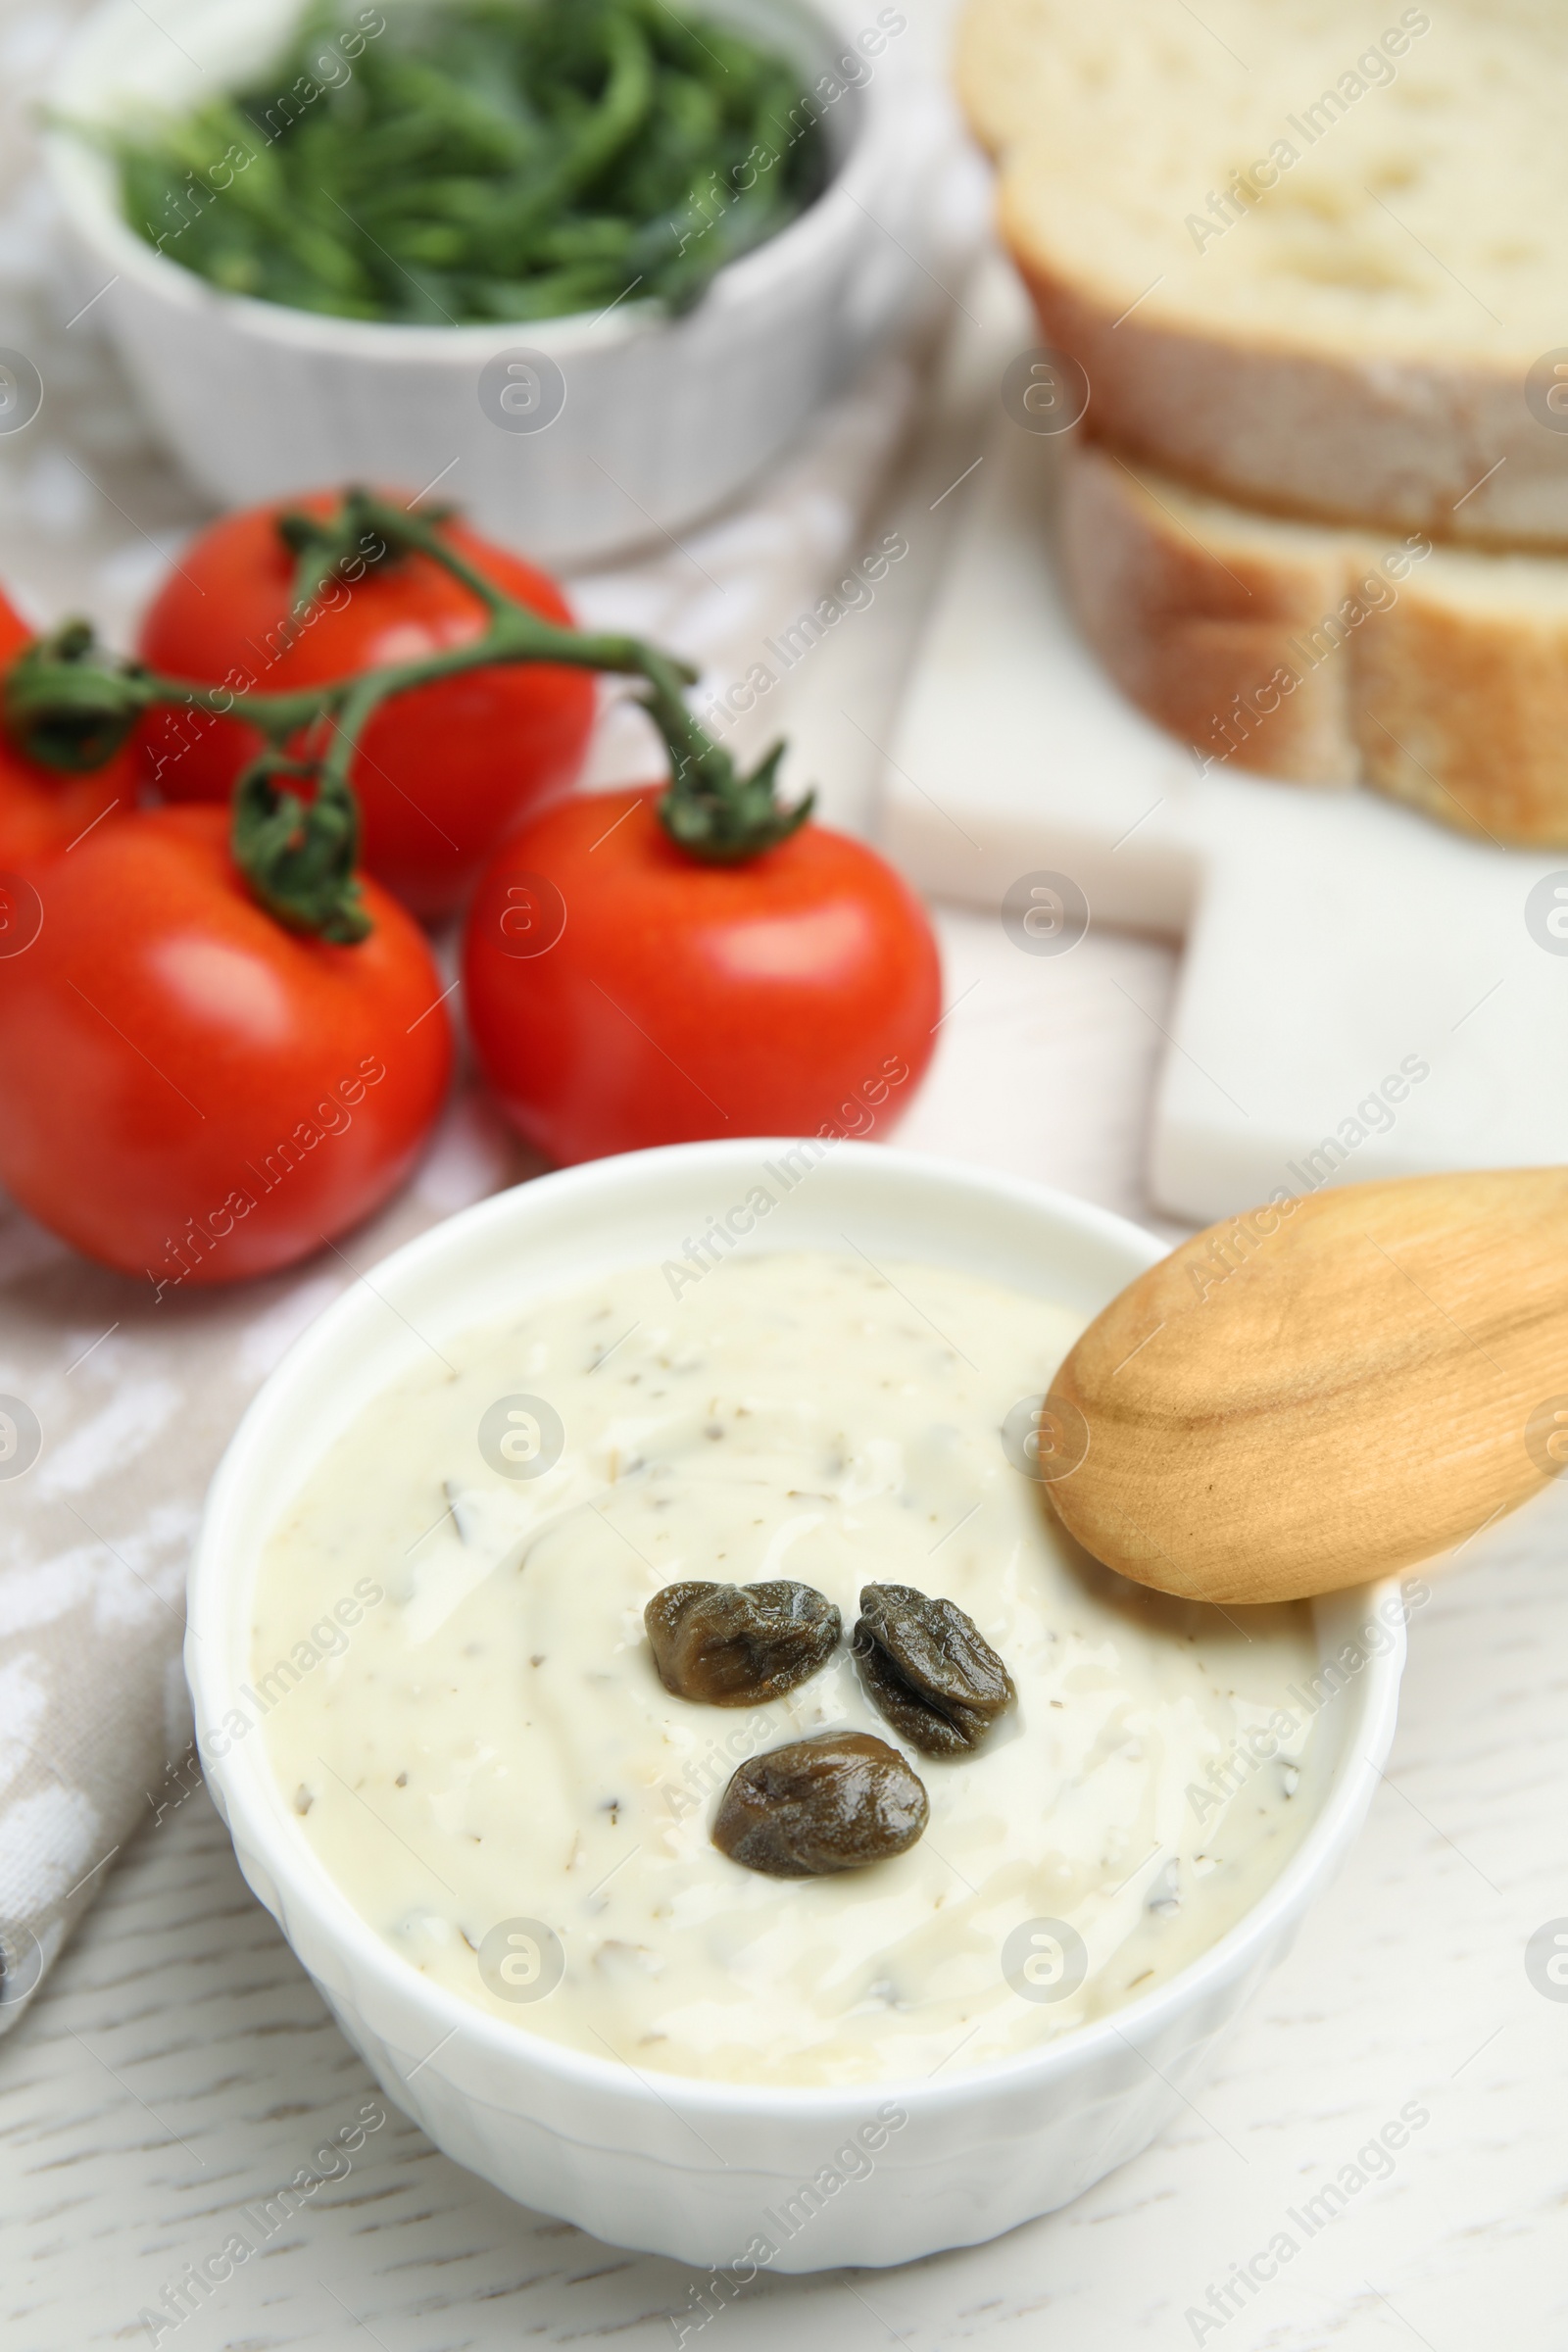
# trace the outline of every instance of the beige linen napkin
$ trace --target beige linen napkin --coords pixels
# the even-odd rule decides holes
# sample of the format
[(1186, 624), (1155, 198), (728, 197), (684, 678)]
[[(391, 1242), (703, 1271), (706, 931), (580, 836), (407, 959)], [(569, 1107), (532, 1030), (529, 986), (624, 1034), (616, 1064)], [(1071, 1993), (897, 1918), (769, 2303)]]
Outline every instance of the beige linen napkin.
[[(466, 1078), (414, 1185), (387, 1212), (302, 1269), (231, 1292), (170, 1293), (155, 1306), (150, 1289), (88, 1265), (9, 1204), (0, 1204), (0, 2031), (14, 2020), (106, 1868), (136, 1827), (163, 1818), (195, 1785), (180, 1657), (184, 1568), (206, 1483), (246, 1400), (302, 1327), (365, 1268), (442, 1215), (534, 1170)], [(823, 420), (811, 444), (763, 501), (687, 543), (708, 573), (700, 600), (682, 596), (678, 556), (575, 584), (578, 608), (595, 621), (636, 614), (720, 678), (758, 636), (788, 625), (855, 549), (852, 534), (910, 404), (908, 365), (886, 361)], [(595, 752), (598, 775), (657, 772), (634, 713), (612, 709)], [(30, 1414), (43, 1434), (38, 1459), (15, 1477), (29, 1450)], [(6, 1454), (6, 1416), (19, 1436)]]
[[(466, 1075), (418, 1177), (385, 1213), (302, 1268), (238, 1290), (164, 1295), (89, 1265), (0, 1200), (0, 2032), (15, 2022), (125, 1841), (183, 1802), (197, 1779), (180, 1659), (185, 1566), (206, 1485), (247, 1399), (307, 1322), (379, 1257), (445, 1214), (535, 1170)], [(28, 431), (0, 438), (0, 581), (40, 626), (84, 610), (113, 642), (127, 643), (136, 613), (201, 509), (143, 435), (126, 388), (87, 318), (69, 319), (57, 300), (47, 203), (34, 177), (3, 184), (21, 147), (4, 136), (61, 26), (53, 11), (28, 10), (0, 23), (0, 68), (15, 72), (0, 125), (0, 341), (26, 351), (45, 377), (45, 408)], [(932, 141), (932, 233), (916, 263), (932, 289), (901, 339), (820, 416), (806, 442), (736, 509), (644, 562), (578, 578), (570, 589), (583, 621), (654, 634), (703, 668), (706, 703), (760, 657), (765, 639), (789, 628), (863, 551), (859, 537), (930, 366), (930, 349), (980, 232), (975, 172), (937, 109), (919, 133)], [(605, 783), (657, 772), (646, 723), (621, 701), (605, 713), (588, 780)], [(768, 725), (767, 708), (725, 735), (737, 749)], [(28, 1463), (33, 1416), (42, 1447)]]

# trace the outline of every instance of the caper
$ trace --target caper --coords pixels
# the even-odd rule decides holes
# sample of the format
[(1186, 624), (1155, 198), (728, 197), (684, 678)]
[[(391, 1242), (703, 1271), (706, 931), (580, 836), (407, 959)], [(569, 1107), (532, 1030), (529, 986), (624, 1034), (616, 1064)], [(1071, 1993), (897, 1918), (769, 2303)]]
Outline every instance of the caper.
[(949, 1598), (929, 1596), (903, 1585), (871, 1585), (863, 1588), (852, 1645), (868, 1697), (894, 1729), (925, 1754), (947, 1756), (974, 1750), (1017, 1694), (1006, 1667), (967, 1614)]
[(712, 1839), (722, 1852), (747, 1868), (777, 1878), (805, 1878), (859, 1868), (904, 1852), (921, 1836), (929, 1812), (924, 1787), (900, 1752), (873, 1735), (847, 1732), (821, 1735), (783, 1746), (744, 1762), (730, 1780), (714, 1821)]
[(645, 1623), (660, 1678), (672, 1693), (695, 1701), (721, 1706), (751, 1705), (776, 1697), (803, 1683), (826, 1661), (842, 1637), (841, 1612), (816, 1590), (798, 1582), (779, 1580), (745, 1586), (695, 1581), (673, 1583), (657, 1593), (645, 1608)]

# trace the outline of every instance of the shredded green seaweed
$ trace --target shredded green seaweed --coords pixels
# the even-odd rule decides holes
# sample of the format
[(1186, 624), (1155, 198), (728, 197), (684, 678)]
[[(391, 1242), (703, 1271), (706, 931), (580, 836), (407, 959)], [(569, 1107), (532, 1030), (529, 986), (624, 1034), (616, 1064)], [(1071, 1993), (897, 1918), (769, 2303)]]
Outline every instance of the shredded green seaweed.
[(391, 0), (351, 15), (314, 11), (273, 69), (239, 91), (150, 130), (112, 137), (127, 222), (167, 257), (227, 291), (298, 309), (351, 318), (434, 324), (537, 319), (650, 300), (676, 314), (696, 303), (718, 268), (781, 230), (818, 196), (829, 174), (823, 107), (794, 64), (714, 21), (677, 14), (662, 0)]

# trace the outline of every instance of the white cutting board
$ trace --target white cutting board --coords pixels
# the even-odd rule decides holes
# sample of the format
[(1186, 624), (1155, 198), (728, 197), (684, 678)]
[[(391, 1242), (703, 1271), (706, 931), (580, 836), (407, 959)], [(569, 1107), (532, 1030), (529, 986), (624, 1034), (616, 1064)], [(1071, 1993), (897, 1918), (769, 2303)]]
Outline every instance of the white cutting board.
[[(1185, 934), (1186, 955), (1153, 1113), (1150, 1176), (1152, 1198), (1171, 1213), (1204, 1222), (1314, 1182), (1333, 1154), (1302, 1158), (1333, 1137), (1345, 1153), (1332, 1182), (1464, 1166), (1568, 1160), (1568, 955), (1541, 947), (1526, 929), (1525, 901), (1534, 883), (1559, 870), (1568, 889), (1568, 851), (1527, 856), (1458, 836), (1371, 793), (1274, 784), (1240, 771), (1200, 775), (1195, 755), (1145, 719), (1103, 675), (1077, 634), (1054, 567), (1054, 507), (1063, 446), (999, 416), (925, 629), (889, 754), (882, 838), (901, 866), (931, 896), (998, 909), (1010, 884), (1039, 871), (1067, 874), (1087, 898), (1091, 922)], [(1356, 1106), (1406, 1061), (1428, 1065), (1379, 1134)]]

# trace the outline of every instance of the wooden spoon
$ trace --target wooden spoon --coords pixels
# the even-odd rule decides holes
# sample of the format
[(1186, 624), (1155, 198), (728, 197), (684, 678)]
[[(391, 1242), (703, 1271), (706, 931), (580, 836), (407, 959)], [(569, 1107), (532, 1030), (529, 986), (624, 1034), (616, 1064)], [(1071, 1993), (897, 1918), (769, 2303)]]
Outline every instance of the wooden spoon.
[(1353, 1186), (1285, 1200), (1207, 1229), (1135, 1280), (1085, 1331), (1056, 1375), (1040, 1420), (1041, 1474), (1063, 1525), (1098, 1559), (1142, 1584), (1206, 1601), (1259, 1603), (1324, 1592), (1379, 1577), (1463, 1544), (1568, 1467), (1568, 1169), (1528, 1169), (1435, 1176)]

